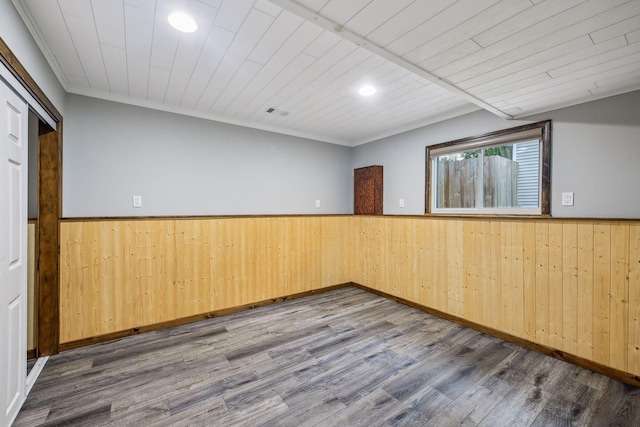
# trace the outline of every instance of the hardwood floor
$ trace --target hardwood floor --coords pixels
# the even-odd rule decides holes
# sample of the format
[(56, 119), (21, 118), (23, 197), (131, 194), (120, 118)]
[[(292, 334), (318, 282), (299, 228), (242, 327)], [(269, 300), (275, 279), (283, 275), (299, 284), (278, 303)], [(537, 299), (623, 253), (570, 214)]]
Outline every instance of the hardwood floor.
[(15, 426), (64, 425), (113, 426), (196, 426), (303, 426), (462, 425), (467, 426), (640, 425), (640, 390), (600, 375), (421, 312), (352, 287), (186, 325), (72, 350), (50, 358), (17, 418)]

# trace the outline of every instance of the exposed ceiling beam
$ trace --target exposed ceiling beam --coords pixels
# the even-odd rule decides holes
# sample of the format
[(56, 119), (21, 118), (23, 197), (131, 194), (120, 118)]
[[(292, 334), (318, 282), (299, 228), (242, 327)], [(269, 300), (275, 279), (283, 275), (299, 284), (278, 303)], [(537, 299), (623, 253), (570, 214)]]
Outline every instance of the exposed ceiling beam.
[(270, 0), (270, 2), (310, 22), (314, 23), (324, 29), (332, 32), (338, 36), (359, 46), (439, 86), (500, 117), (507, 119), (512, 119), (514, 118), (510, 115), (450, 83), (378, 45), (352, 32), (333, 21), (309, 9), (293, 0)]

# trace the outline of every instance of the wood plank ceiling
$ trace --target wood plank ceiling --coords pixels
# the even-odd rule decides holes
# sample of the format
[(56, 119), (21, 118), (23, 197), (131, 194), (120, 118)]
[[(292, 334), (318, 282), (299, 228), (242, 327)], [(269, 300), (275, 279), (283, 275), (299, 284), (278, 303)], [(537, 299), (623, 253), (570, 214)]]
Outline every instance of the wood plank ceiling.
[[(483, 108), (505, 118), (520, 117), (640, 89), (640, 0), (607, 0), (252, 0), (12, 0), (62, 83), (68, 92), (353, 146)], [(189, 11), (200, 26), (194, 34), (179, 33), (167, 24), (168, 13), (177, 10)], [(360, 85), (373, 84), (379, 92), (367, 99), (357, 94)], [(271, 107), (290, 114), (265, 113)]]

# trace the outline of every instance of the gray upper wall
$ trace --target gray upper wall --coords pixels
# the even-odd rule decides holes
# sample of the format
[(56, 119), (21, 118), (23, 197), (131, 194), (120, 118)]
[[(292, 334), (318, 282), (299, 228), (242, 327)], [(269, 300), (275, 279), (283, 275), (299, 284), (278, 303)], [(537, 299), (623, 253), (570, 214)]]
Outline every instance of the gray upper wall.
[[(69, 217), (108, 216), (264, 214), (319, 214), (352, 212), (352, 168), (375, 164), (384, 165), (384, 213), (420, 215), (424, 213), (425, 146), (548, 119), (552, 119), (552, 215), (558, 217), (640, 218), (640, 109), (640, 95), (638, 91), (531, 117), (526, 120), (507, 121), (486, 112), (480, 111), (353, 148), (345, 147), (73, 95), (67, 96), (66, 107), (63, 162), (63, 215)], [(562, 191), (575, 192), (574, 207), (561, 207)], [(143, 209), (132, 208), (132, 195), (143, 196)], [(405, 199), (405, 209), (398, 206), (399, 198)], [(315, 208), (315, 200), (321, 200), (321, 208)]]
[[(431, 145), (549, 119), (552, 119), (552, 142), (551, 215), (557, 217), (624, 218), (640, 218), (640, 91), (637, 91), (530, 117), (525, 120), (504, 120), (485, 111), (479, 111), (353, 148), (353, 168), (371, 165), (384, 165), (384, 213), (422, 215), (425, 211), (425, 147)], [(561, 192), (574, 192), (574, 207), (561, 206)], [(405, 208), (398, 207), (400, 198), (405, 199)]]
[[(352, 212), (351, 148), (289, 136), (74, 95), (67, 95), (63, 149), (63, 213), (64, 217), (271, 214), (339, 214)], [(142, 195), (143, 208), (132, 208), (132, 195)], [(315, 201), (320, 199), (320, 208), (316, 208)]]
[[(350, 149), (344, 147), (96, 100), (66, 94), (10, 1), (0, 1), (0, 35), (52, 102), (65, 116), (63, 167), (63, 215), (68, 216), (329, 213), (352, 213), (352, 168), (375, 164), (385, 165), (384, 212), (390, 214), (424, 214), (425, 146), (547, 119), (553, 120), (552, 187), (552, 216), (562, 217), (640, 218), (640, 91), (554, 111), (524, 120), (506, 121), (486, 112), (480, 111)], [(563, 191), (575, 192), (575, 207), (562, 207), (559, 199)], [(131, 205), (132, 194), (143, 195), (143, 208), (134, 210)], [(399, 198), (405, 199), (405, 209), (398, 206)], [(321, 200), (321, 208), (315, 208), (315, 200)]]
[(57, 78), (16, 10), (9, 0), (2, 0), (0, 3), (0, 37), (9, 47), (13, 53), (57, 109), (64, 115), (64, 109), (65, 91)]

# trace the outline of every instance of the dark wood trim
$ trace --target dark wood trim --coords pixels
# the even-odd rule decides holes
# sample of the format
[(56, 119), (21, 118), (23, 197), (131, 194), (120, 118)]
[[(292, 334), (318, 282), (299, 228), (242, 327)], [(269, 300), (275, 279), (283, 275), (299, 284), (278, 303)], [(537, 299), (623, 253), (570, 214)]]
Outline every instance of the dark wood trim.
[[(439, 214), (409, 215), (393, 214), (375, 215), (371, 214), (370, 216), (396, 218), (431, 219), (460, 219), (483, 220), (531, 220), (574, 221), (635, 222), (640, 221), (640, 218), (599, 218), (577, 217), (554, 217), (547, 215), (506, 215), (484, 214)], [(159, 220), (199, 220), (216, 219), (287, 218), (340, 217), (369, 216), (365, 214), (356, 215), (348, 214), (296, 215), (282, 214), (284, 215), (225, 215), (217, 216), (213, 215), (193, 216), (133, 216), (111, 217), (67, 217), (59, 219), (61, 223), (78, 222), (115, 221), (136, 221)]]
[(551, 120), (544, 122), (542, 138), (542, 152), (541, 191), (541, 213), (544, 215), (551, 215), (551, 209), (551, 144), (552, 139), (551, 128)]
[(223, 219), (249, 219), (253, 218), (257, 219), (266, 218), (307, 218), (320, 217), (324, 218), (331, 217), (349, 217), (353, 214), (275, 214), (273, 215), (189, 215), (183, 216), (179, 215), (175, 216), (128, 216), (106, 217), (68, 217), (60, 218), (61, 222), (83, 222), (106, 221), (136, 221), (159, 220), (205, 220), (210, 219), (214, 220)]
[(36, 358), (36, 350), (34, 349), (29, 349), (31, 350), (27, 350), (27, 360)]
[(486, 139), (500, 137), (514, 133), (526, 131), (538, 128), (545, 129), (546, 124), (551, 121), (547, 120), (515, 127), (490, 132), (480, 135), (473, 136), (445, 142), (429, 146), (430, 150), (439, 149), (461, 144), (475, 143)]
[[(541, 215), (551, 215), (551, 209), (550, 203), (551, 195), (551, 121), (547, 120), (492, 132), (481, 135), (468, 137), (429, 146), (426, 147), (425, 184), (425, 214), (431, 214), (431, 171), (430, 150), (433, 150), (457, 145), (481, 142), (486, 139), (494, 138), (538, 128), (542, 130), (542, 135), (541, 139), (542, 143), (541, 158), (542, 167), (541, 174)], [(449, 215), (447, 214), (438, 214), (441, 215)]]
[(279, 303), (289, 300), (297, 299), (348, 287), (354, 285), (350, 282), (323, 288), (302, 292), (286, 296), (274, 298), (257, 302), (215, 311), (200, 314), (170, 321), (153, 324), (129, 329), (112, 333), (64, 343), (59, 345), (59, 350), (64, 351), (85, 346), (113, 340), (125, 337), (190, 323), (222, 316), (238, 312)]
[(430, 148), (428, 145), (425, 149), (425, 215), (431, 214), (431, 171), (430, 152)]
[(59, 278), (58, 274), (59, 262), (59, 220), (62, 210), (62, 163), (61, 159), (62, 147), (62, 123), (63, 117), (4, 41), (0, 37), (0, 60), (22, 85), (51, 116), (57, 124), (55, 129), (40, 121), (39, 138), (39, 181), (38, 228), (36, 236), (37, 251), (36, 256), (36, 290), (38, 319), (37, 330), (38, 337), (36, 353), (38, 357), (58, 353), (59, 331)]
[(36, 244), (38, 249), (37, 288), (38, 303), (37, 346), (37, 352), (39, 357), (58, 353), (59, 335), (59, 221), (62, 212), (61, 165), (62, 122), (59, 122), (56, 130), (47, 132), (42, 131), (39, 140), (39, 170), (38, 231), (36, 239)]
[(516, 344), (520, 346), (540, 353), (575, 365), (623, 382), (640, 388), (640, 377), (621, 370), (610, 367), (548, 346), (539, 344), (504, 332), (496, 329), (481, 325), (463, 318), (447, 313), (377, 290), (356, 283), (352, 283), (355, 287), (375, 294), (393, 301), (406, 305), (424, 312), (459, 324), (506, 341)]
[(0, 40), (0, 60), (16, 78), (22, 85), (40, 104), (52, 117), (57, 122), (62, 121), (62, 116), (52, 103), (37, 84), (1, 37)]

